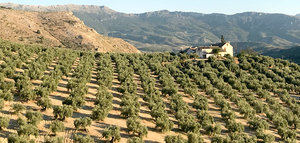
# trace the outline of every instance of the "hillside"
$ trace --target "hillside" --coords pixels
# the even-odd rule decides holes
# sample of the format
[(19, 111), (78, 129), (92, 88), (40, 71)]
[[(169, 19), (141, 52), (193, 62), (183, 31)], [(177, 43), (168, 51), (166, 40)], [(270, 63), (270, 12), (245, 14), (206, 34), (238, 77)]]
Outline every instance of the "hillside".
[(135, 47), (121, 39), (104, 36), (100, 35), (93, 29), (86, 26), (81, 20), (74, 16), (72, 12), (32, 12), (0, 8), (0, 38), (16, 42), (30, 44), (39, 44), (48, 46), (61, 47), (66, 47), (76, 49), (84, 49), (95, 50), (101, 52), (119, 52), (134, 53), (139, 52)]
[(299, 47), (294, 47), (287, 49), (281, 49), (269, 51), (262, 53), (265, 55), (266, 55), (276, 58), (280, 58), (287, 59), (291, 61), (293, 61), (299, 64), (300, 64), (300, 47), (298, 46)]
[(271, 58), (266, 56), (242, 54), (235, 58), (229, 57), (221, 59), (211, 58), (207, 60), (196, 60), (191, 56), (183, 54), (157, 53), (145, 54), (103, 53), (68, 49), (18, 44), (0, 40), (0, 142), (14, 143), (19, 142), (26, 143), (30, 142), (44, 143), (63, 142), (67, 143), (122, 142), (164, 142), (169, 143), (180, 142), (184, 143), (199, 142), (252, 142), (300, 142), (299, 120), (300, 112), (299, 100), (293, 99), (300, 96), (300, 66), (285, 60)]
[(121, 38), (129, 42), (138, 48), (143, 51), (167, 51), (178, 50), (181, 46), (200, 45), (218, 42), (220, 35), (224, 35), (227, 40), (233, 42), (242, 42), (238, 48), (248, 48), (246, 42), (252, 43), (256, 43), (256, 45), (262, 45), (267, 44), (274, 48), (284, 48), (294, 46), (300, 44), (300, 20), (295, 17), (282, 14), (274, 14), (250, 12), (241, 13), (232, 15), (216, 14), (208, 14), (185, 12), (158, 11), (139, 14), (128, 14), (117, 12), (106, 7), (102, 6), (76, 5), (61, 5), (45, 7), (41, 6), (35, 6), (8, 4), (2, 4), (17, 9), (22, 9), (40, 11), (71, 11), (89, 26), (93, 28), (98, 32), (105, 35)]

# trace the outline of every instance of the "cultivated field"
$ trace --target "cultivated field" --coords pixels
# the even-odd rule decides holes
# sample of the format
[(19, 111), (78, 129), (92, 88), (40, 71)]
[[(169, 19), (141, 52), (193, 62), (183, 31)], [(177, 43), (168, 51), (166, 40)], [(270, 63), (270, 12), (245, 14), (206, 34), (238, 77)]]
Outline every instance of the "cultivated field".
[(299, 142), (300, 113), (299, 102), (289, 95), (300, 96), (300, 66), (287, 61), (268, 57), (253, 55), (239, 55), (237, 61), (230, 57), (220, 59), (212, 58), (206, 61), (193, 60), (193, 55), (162, 53), (150, 54), (103, 54), (65, 49), (20, 45), (5, 42), (0, 42), (0, 105), (1, 109), (0, 124), (0, 142), (45, 142), (49, 143), (68, 142), (88, 143), (93, 142), (178, 142), (252, 142)]

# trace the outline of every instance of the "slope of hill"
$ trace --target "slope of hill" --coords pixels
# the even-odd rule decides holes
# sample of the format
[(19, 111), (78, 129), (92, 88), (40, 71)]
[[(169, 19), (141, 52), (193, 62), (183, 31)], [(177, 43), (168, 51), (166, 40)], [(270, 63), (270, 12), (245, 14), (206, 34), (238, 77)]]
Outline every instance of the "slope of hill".
[(93, 28), (98, 32), (105, 35), (121, 38), (127, 41), (144, 51), (166, 51), (175, 50), (182, 46), (198, 45), (214, 43), (219, 41), (219, 36), (224, 35), (228, 41), (235, 42), (239, 42), (260, 43), (268, 44), (274, 47), (288, 47), (300, 44), (300, 20), (295, 17), (282, 14), (272, 14), (251, 12), (241, 13), (233, 15), (215, 14), (206, 14), (186, 12), (178, 12), (160, 11), (137, 14), (128, 14), (117, 12), (106, 7), (100, 6), (74, 5), (61, 5), (45, 7), (41, 6), (35, 6), (8, 4), (1, 4), (17, 9), (22, 9), (40, 11), (71, 11), (88, 25)]
[(54, 143), (60, 142), (69, 143), (88, 143), (117, 142), (124, 143), (130, 140), (140, 140), (151, 143), (163, 142), (170, 143), (176, 138), (176, 142), (186, 143), (197, 142), (212, 142), (221, 141), (242, 143), (243, 142), (300, 142), (299, 125), (300, 106), (295, 98), (299, 98), (300, 90), (300, 66), (285, 60), (271, 58), (266, 56), (242, 54), (235, 58), (227, 57), (220, 60), (213, 58), (206, 60), (196, 60), (191, 56), (184, 54), (156, 53), (138, 54), (100, 53), (62, 48), (55, 48), (31, 45), (17, 44), (7, 41), (0, 40), (0, 127), (0, 142), (17, 143), (15, 142)]
[(276, 58), (280, 58), (287, 59), (291, 61), (293, 61), (299, 64), (300, 64), (300, 46), (295, 46), (297, 47), (293, 47), (288, 49), (281, 49), (269, 51), (264, 52), (263, 54), (266, 55)]
[(135, 47), (121, 39), (104, 36), (98, 34), (95, 30), (84, 25), (84, 23), (74, 16), (72, 12), (33, 12), (14, 10), (2, 8), (0, 10), (0, 38), (7, 40), (24, 43), (32, 44), (36, 43), (49, 46), (62, 47), (86, 49), (90, 49), (95, 50), (101, 52), (123, 52), (134, 53), (139, 52)]

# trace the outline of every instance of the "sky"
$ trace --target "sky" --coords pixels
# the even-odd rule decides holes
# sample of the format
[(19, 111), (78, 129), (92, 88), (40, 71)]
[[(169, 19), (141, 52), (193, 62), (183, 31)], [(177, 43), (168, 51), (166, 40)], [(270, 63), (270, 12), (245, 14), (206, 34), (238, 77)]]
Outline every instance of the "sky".
[(300, 14), (300, 0), (0, 0), (0, 3), (5, 3), (9, 2), (14, 3), (32, 5), (55, 5), (72, 4), (89, 5), (93, 5), (106, 6), (116, 11), (128, 13), (140, 13), (161, 10), (177, 11), (194, 12), (204, 13), (206, 14), (213, 13), (217, 13), (232, 14), (246, 12), (254, 12), (277, 13), (282, 13), (290, 15)]

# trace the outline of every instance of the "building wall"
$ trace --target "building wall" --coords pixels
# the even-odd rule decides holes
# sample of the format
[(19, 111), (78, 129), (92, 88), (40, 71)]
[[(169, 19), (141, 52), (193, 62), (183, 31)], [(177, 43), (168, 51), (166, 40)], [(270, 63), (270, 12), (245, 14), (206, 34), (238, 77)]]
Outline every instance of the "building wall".
[[(227, 54), (231, 55), (232, 57), (233, 55), (233, 47), (229, 44), (231, 43), (226, 43), (226, 44), (222, 46), (222, 49), (226, 50)], [(226, 54), (225, 53), (225, 55), (226, 55)]]

